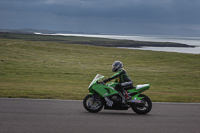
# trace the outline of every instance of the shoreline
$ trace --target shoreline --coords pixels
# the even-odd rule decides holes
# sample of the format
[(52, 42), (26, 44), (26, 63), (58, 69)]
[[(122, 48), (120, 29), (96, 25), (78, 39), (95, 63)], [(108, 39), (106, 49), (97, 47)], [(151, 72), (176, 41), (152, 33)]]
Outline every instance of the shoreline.
[(136, 48), (149, 47), (182, 47), (189, 48), (193, 48), (197, 47), (194, 45), (190, 45), (182, 43), (172, 42), (153, 41), (143, 41), (127, 39), (119, 39), (110, 37), (106, 37), (106, 35), (100, 36), (96, 35), (92, 35), (76, 34), (58, 34), (60, 33), (52, 34), (38, 34), (37, 32), (37, 35), (49, 35), (56, 36), (73, 37), (81, 37), (94, 38), (98, 38), (105, 39), (116, 40), (111, 42), (113, 43), (109, 45), (110, 41), (108, 42), (103, 41), (102, 43), (101, 41), (95, 42), (79, 42), (80, 44), (87, 45), (99, 46), (112, 47), (132, 47)]
[(170, 52), (182, 53), (193, 54), (200, 54), (200, 47), (191, 48), (181, 47), (143, 47), (139, 48), (127, 47), (116, 47), (119, 48), (126, 49), (130, 49), (145, 50), (155, 51)]
[(175, 48), (179, 47), (184, 48), (193, 48), (197, 47), (194, 45), (190, 45), (181, 43), (173, 42), (165, 42), (147, 41), (139, 41), (123, 39), (114, 39), (110, 38), (93, 36), (70, 34), (40, 34), (36, 33), (32, 34), (22, 33), (16, 33), (0, 32), (0, 38), (5, 39), (20, 39), (30, 41), (46, 41), (63, 43), (68, 44), (75, 44), (90, 45), (95, 46), (114, 47), (125, 47), (129, 48), (133, 47), (133, 48), (152, 47), (175, 47)]

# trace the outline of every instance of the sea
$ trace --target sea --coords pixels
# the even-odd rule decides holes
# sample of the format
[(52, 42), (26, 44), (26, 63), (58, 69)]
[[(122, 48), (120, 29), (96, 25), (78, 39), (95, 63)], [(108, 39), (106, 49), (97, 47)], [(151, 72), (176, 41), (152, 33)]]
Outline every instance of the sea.
[(53, 35), (72, 36), (92, 37), (103, 38), (115, 39), (126, 40), (144, 41), (162, 42), (173, 42), (185, 44), (193, 46), (195, 46), (194, 48), (188, 47), (189, 48), (177, 47), (143, 47), (139, 48), (125, 47), (121, 47), (119, 48), (134, 49), (146, 50), (159, 51), (172, 52), (185, 53), (196, 54), (200, 54), (200, 37), (183, 37), (179, 36), (161, 35), (101, 35), (83, 34), (62, 34), (58, 33), (56, 34), (50, 34)]

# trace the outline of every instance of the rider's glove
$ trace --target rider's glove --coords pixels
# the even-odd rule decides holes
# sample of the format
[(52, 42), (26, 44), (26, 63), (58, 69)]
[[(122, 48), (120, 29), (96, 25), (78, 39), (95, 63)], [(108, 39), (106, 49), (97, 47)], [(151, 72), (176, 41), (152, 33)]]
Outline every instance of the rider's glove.
[(102, 81), (105, 83), (109, 81), (109, 80), (110, 79), (106, 79)]
[(98, 83), (100, 83), (100, 84), (104, 85), (105, 83), (102, 81)]

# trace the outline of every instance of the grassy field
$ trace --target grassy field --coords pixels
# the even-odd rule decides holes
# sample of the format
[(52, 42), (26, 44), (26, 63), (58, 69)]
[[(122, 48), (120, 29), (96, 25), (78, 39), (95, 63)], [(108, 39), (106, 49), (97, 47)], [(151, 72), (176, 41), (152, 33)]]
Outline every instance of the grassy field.
[[(122, 49), (114, 48), (110, 47), (92, 46), (73, 44), (68, 44), (60, 42), (50, 41), (52, 36), (45, 36), (45, 38), (28, 40), (26, 39), (17, 38), (14, 35), (13, 38), (0, 37), (0, 97), (17, 98), (55, 99), (83, 99), (88, 92), (88, 86), (93, 78), (98, 73), (102, 74), (108, 77), (112, 75), (111, 66), (116, 59), (122, 61), (126, 70), (135, 84), (151, 83), (151, 88), (144, 93), (149, 96), (154, 102), (200, 102), (200, 55), (196, 54), (186, 54), (178, 53), (160, 52), (136, 50)], [(87, 40), (89, 38), (82, 38)]]

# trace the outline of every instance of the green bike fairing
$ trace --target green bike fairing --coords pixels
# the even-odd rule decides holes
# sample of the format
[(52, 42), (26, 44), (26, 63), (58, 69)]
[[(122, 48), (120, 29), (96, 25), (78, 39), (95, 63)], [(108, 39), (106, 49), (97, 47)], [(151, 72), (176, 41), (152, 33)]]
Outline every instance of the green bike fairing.
[[(92, 95), (94, 93), (98, 93), (101, 97), (105, 98), (104, 97), (112, 96), (110, 95), (118, 94), (118, 90), (117, 92), (114, 88), (117, 83), (118, 85), (118, 82), (112, 82), (105, 84), (107, 85), (99, 84), (97, 81), (103, 78), (98, 78), (93, 81), (92, 82), (88, 89), (89, 89), (90, 94)], [(138, 85), (135, 87), (127, 90), (128, 93), (134, 93), (134, 95), (132, 97), (133, 100), (139, 100), (143, 98), (144, 97), (139, 97), (140, 93), (149, 89), (150, 88), (150, 84), (144, 84), (142, 85)], [(117, 73), (112, 76), (110, 77), (112, 78), (116, 78), (114, 77), (119, 76), (118, 73), (119, 75), (121, 71)]]

